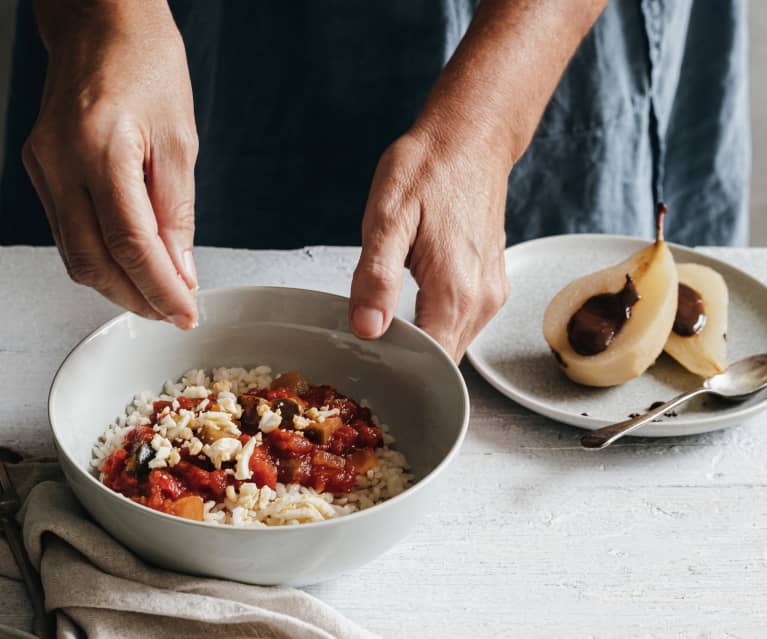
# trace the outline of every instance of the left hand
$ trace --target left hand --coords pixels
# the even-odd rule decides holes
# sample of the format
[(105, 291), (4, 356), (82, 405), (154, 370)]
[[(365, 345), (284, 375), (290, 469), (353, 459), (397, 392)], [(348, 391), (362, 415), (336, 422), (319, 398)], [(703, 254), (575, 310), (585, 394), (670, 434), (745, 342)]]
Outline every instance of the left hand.
[(409, 268), (419, 287), (416, 305), (416, 323), (438, 341), (458, 363), (475, 336), (502, 306), (509, 295), (504, 262), (505, 237), (504, 224), (509, 167), (505, 156), (481, 143), (474, 145), (453, 145), (424, 131), (412, 130), (396, 141), (381, 157), (375, 173), (362, 224), (362, 253), (353, 277), (350, 308), (350, 323), (357, 337), (376, 340), (388, 329), (397, 306), (405, 266)]

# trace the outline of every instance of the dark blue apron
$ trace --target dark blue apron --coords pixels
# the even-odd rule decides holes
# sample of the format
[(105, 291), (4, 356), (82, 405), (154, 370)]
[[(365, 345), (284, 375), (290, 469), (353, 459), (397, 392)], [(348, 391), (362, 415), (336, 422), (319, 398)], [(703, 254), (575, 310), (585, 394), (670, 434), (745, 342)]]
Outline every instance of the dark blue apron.
[[(254, 248), (288, 248), (316, 244), (360, 244), (360, 223), (373, 171), (380, 153), (412, 123), (431, 85), (468, 26), (475, 3), (469, 0), (342, 0), (279, 2), (176, 0), (170, 3), (187, 47), (201, 148), (197, 168), (197, 244)], [(563, 77), (529, 149), (510, 175), (506, 226), (509, 243), (544, 235), (572, 232), (604, 232), (651, 236), (655, 198), (664, 197), (670, 204), (667, 238), (687, 244), (741, 244), (747, 240), (747, 202), (750, 165), (746, 60), (746, 2), (741, 0), (613, 0), (579, 49)], [(0, 186), (0, 243), (51, 243), (44, 215), (21, 163), (19, 151), (37, 115), (46, 57), (36, 33), (29, 0), (20, 1), (9, 107), (5, 167)]]

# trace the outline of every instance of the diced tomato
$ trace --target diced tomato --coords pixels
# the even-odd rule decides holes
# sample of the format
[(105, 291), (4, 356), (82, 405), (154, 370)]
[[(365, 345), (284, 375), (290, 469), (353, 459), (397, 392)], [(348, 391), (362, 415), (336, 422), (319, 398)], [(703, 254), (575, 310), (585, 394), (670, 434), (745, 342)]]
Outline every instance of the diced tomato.
[(281, 388), (270, 389), (264, 392), (264, 398), (269, 399), (267, 400), (284, 399), (292, 396), (292, 394), (289, 388), (279, 387)]
[(163, 400), (158, 400), (153, 403), (153, 407), (152, 414), (150, 418), (151, 423), (153, 424), (157, 422), (160, 414), (166, 408), (170, 408), (173, 402), (169, 401)]
[(344, 458), (322, 450), (317, 450), (312, 454), (311, 462), (313, 466), (319, 466), (334, 469), (342, 469), (346, 466), (346, 461)]
[(209, 480), (208, 487), (211, 494), (215, 497), (220, 497), (224, 495), (229, 481), (230, 476), (226, 474), (223, 469), (211, 471), (209, 474)]
[(126, 443), (134, 443), (139, 445), (143, 442), (150, 442), (155, 433), (152, 428), (148, 426), (140, 426), (128, 431), (125, 437)]
[(266, 485), (273, 489), (275, 488), (277, 480), (277, 468), (269, 456), (268, 449), (264, 446), (256, 446), (250, 458), (249, 467), (253, 474), (251, 480), (260, 488)]
[(210, 480), (210, 473), (197, 465), (191, 460), (182, 460), (173, 468), (173, 472), (179, 479), (185, 483), (189, 490), (199, 492), (208, 488)]
[(160, 469), (154, 469), (149, 474), (148, 482), (151, 493), (160, 493), (164, 498), (168, 498), (174, 500), (180, 497), (184, 491), (181, 483), (168, 472)]
[(127, 496), (133, 496), (140, 493), (140, 483), (138, 478), (133, 474), (126, 471), (126, 462), (129, 457), (129, 452), (124, 448), (120, 448), (107, 457), (100, 471), (104, 473), (104, 484), (110, 488)]
[(358, 435), (357, 431), (352, 427), (348, 425), (344, 425), (333, 432), (328, 446), (328, 450), (335, 455), (342, 455), (350, 451), (355, 445)]
[(292, 458), (300, 456), (310, 452), (314, 446), (312, 442), (299, 433), (280, 429), (276, 429), (268, 434), (265, 438), (270, 451), (275, 457), (281, 458)]
[(383, 445), (383, 436), (381, 431), (377, 426), (360, 425), (357, 430), (358, 434), (357, 445), (362, 448), (368, 447), (375, 448)]
[(177, 400), (179, 405), (179, 409), (191, 410), (197, 407), (197, 406), (201, 400), (199, 399), (195, 399), (184, 397), (178, 397)]
[(319, 386), (312, 386), (302, 397), (309, 405), (318, 408), (329, 404), (330, 402), (338, 397), (334, 387), (327, 385), (323, 385)]
[(328, 404), (331, 409), (335, 408), (339, 409), (339, 414), (344, 423), (348, 423), (357, 417), (361, 408), (353, 401), (344, 397), (339, 397), (332, 400)]
[(115, 451), (105, 459), (100, 471), (106, 475), (110, 475), (116, 472), (120, 472), (124, 466), (128, 453), (125, 448), (120, 448)]
[(356, 473), (351, 469), (336, 469), (319, 466), (313, 466), (310, 481), (310, 486), (316, 490), (321, 491), (327, 490), (331, 492), (348, 492), (354, 487), (356, 480)]

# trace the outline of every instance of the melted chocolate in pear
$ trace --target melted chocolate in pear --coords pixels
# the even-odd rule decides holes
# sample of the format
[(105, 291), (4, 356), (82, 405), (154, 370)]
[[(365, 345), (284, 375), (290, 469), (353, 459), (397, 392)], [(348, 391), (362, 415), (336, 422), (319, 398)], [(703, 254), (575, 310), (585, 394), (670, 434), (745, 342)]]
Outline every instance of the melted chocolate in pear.
[(700, 332), (703, 328), (706, 322), (705, 310), (702, 297), (698, 292), (683, 283), (679, 283), (678, 290), (678, 305), (673, 330), (677, 334), (685, 337), (694, 335)]
[(640, 298), (631, 278), (627, 273), (626, 282), (622, 290), (615, 293), (604, 293), (589, 298), (577, 312), (573, 314), (568, 323), (567, 330), (569, 343), (575, 352), (581, 355), (588, 356), (595, 355), (605, 350), (619, 333), (625, 322), (631, 315), (631, 308)]

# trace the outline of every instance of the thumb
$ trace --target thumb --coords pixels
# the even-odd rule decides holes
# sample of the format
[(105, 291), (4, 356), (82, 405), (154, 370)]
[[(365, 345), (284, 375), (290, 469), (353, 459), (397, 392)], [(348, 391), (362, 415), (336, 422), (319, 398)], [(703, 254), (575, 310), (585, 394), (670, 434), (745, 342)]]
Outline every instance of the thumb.
[(363, 221), (362, 252), (352, 280), (349, 321), (354, 334), (363, 339), (376, 339), (385, 333), (391, 322), (398, 303), (406, 261), (415, 232), (406, 221), (412, 217), (403, 210), (393, 214), (385, 212), (370, 202)]
[(164, 243), (176, 269), (189, 289), (193, 290), (197, 288), (197, 276), (192, 251), (194, 238), (195, 220), (194, 206), (195, 196), (194, 167), (197, 151), (196, 137), (190, 135), (188, 138), (178, 137), (171, 142), (166, 141), (153, 149), (152, 159), (147, 178), (148, 193), (157, 219), (158, 232)]

